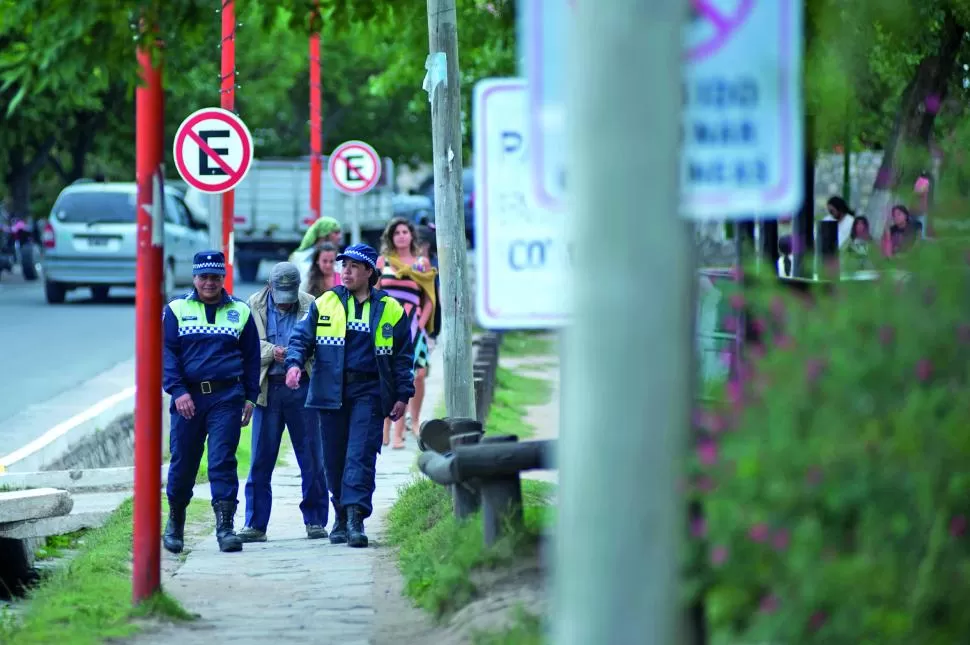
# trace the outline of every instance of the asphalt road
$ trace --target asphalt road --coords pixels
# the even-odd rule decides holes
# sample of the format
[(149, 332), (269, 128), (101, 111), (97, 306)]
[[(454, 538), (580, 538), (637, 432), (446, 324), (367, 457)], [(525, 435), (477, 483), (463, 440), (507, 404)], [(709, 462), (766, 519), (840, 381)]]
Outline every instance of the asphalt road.
[[(26, 282), (18, 275), (4, 273), (0, 278), (0, 339), (2, 356), (0, 374), (0, 435), (5, 437), (4, 444), (10, 443), (9, 435), (3, 432), (6, 422), (28, 406), (41, 404), (133, 357), (135, 338), (134, 289), (112, 289), (109, 302), (94, 302), (88, 289), (80, 289), (68, 295), (67, 304), (53, 306), (46, 303), (42, 281)], [(236, 295), (245, 298), (257, 291), (261, 284), (237, 284)], [(0, 445), (0, 455), (16, 449), (21, 445)], [(35, 437), (18, 437), (16, 441), (24, 445)], [(265, 264), (261, 273), (269, 271)]]

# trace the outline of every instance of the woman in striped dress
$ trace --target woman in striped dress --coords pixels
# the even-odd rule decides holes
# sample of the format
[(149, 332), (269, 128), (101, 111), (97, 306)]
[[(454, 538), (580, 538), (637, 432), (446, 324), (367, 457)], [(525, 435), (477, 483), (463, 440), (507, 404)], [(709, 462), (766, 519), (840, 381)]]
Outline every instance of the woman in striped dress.
[[(435, 279), (437, 272), (430, 264), (428, 259), (419, 255), (414, 226), (407, 219), (395, 218), (388, 224), (381, 238), (381, 256), (378, 261), (378, 268), (381, 272), (380, 287), (401, 304), (410, 320), (411, 337), (414, 344), (414, 379), (415, 393), (409, 404), (413, 431), (416, 437), (420, 427), (420, 412), (424, 396), (424, 385), (428, 367), (429, 350), (427, 340), (428, 334), (434, 332), (434, 315), (436, 306)], [(404, 448), (405, 418), (394, 422), (394, 449)], [(390, 419), (385, 419), (383, 442), (386, 446), (390, 441)]]

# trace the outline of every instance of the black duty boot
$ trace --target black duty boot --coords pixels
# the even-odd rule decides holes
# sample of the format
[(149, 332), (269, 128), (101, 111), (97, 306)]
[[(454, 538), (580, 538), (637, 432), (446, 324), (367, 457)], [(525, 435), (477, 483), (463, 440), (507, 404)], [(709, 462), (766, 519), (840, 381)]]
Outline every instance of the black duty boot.
[(364, 531), (364, 526), (363, 522), (364, 516), (363, 509), (357, 506), (349, 506), (347, 510), (348, 524), (348, 546), (355, 548), (362, 548), (368, 546), (368, 539)]
[(182, 552), (184, 548), (184, 529), (186, 517), (186, 511), (184, 507), (178, 507), (170, 506), (169, 515), (163, 536), (163, 544), (165, 549), (173, 554), (177, 554)]
[(216, 531), (217, 539), (220, 551), (225, 552), (237, 552), (242, 550), (243, 544), (242, 539), (233, 531), (234, 523), (234, 516), (237, 505), (235, 501), (217, 501), (212, 503), (216, 519)]
[(331, 544), (344, 544), (348, 542), (347, 510), (344, 508), (336, 510), (334, 525), (331, 530), (329, 537)]

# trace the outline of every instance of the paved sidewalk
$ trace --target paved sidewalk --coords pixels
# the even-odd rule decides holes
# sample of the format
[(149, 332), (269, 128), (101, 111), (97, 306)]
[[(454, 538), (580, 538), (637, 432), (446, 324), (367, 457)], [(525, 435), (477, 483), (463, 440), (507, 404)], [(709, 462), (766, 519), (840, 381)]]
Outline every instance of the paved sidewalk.
[[(241, 553), (219, 554), (214, 533), (192, 546), (183, 565), (162, 583), (189, 611), (201, 615), (195, 622), (168, 625), (138, 636), (129, 642), (147, 645), (209, 645), (216, 642), (243, 645), (338, 642), (342, 645), (372, 645), (375, 628), (375, 568), (380, 557), (387, 557), (389, 550), (383, 539), (383, 518), (397, 497), (399, 487), (411, 479), (417, 447), (410, 437), (403, 451), (385, 447), (377, 462), (377, 488), (374, 498), (374, 515), (364, 524), (372, 545), (366, 549), (352, 549), (344, 545), (331, 545), (328, 540), (307, 540), (299, 508), (300, 494), (299, 472), (294, 455), (286, 455), (287, 466), (277, 467), (273, 479), (274, 505), (265, 543), (247, 543)], [(441, 351), (433, 353), (422, 418), (429, 418), (443, 395)], [(244, 508), (242, 482), (236, 528), (242, 527)], [(208, 484), (195, 487), (197, 497), (209, 499)], [(163, 552), (163, 558), (177, 560), (177, 556)]]

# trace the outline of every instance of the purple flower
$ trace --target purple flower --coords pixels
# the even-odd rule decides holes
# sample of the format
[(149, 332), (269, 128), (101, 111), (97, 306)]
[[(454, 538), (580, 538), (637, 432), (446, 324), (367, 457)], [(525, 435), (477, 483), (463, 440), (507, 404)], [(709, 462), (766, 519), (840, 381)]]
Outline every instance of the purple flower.
[(692, 537), (701, 538), (707, 534), (707, 526), (706, 521), (703, 517), (693, 518), (690, 525), (690, 533)]
[(718, 566), (722, 565), (728, 559), (728, 549), (724, 546), (719, 545), (712, 547), (710, 555), (710, 559), (713, 565)]
[(712, 466), (717, 463), (718, 457), (718, 448), (716, 442), (709, 440), (702, 440), (697, 447), (697, 453), (699, 461), (706, 466)]
[(722, 328), (728, 333), (737, 333), (738, 329), (738, 322), (737, 317), (733, 316), (726, 316), (722, 323)]
[(827, 621), (827, 616), (825, 612), (821, 611), (817, 611), (810, 617), (808, 625), (811, 631), (816, 631), (820, 629)]
[(961, 537), (965, 534), (968, 524), (967, 518), (963, 515), (958, 515), (952, 518), (949, 529), (952, 536), (957, 537)]
[(931, 94), (926, 97), (924, 101), (924, 106), (927, 113), (932, 114), (936, 114), (939, 110), (941, 106), (941, 100), (939, 96), (934, 94)]
[(817, 466), (812, 466), (807, 472), (805, 478), (807, 485), (813, 487), (818, 485), (821, 483), (823, 476), (823, 472), (821, 468)]
[(915, 370), (917, 378), (920, 382), (925, 382), (930, 379), (933, 373), (933, 366), (929, 359), (924, 358), (917, 362)]
[(784, 350), (789, 349), (794, 346), (794, 342), (791, 336), (785, 334), (781, 334), (776, 336), (774, 340), (776, 348)]
[(805, 366), (806, 374), (806, 378), (809, 384), (814, 384), (821, 375), (825, 366), (823, 359), (813, 358), (807, 360)]
[(790, 543), (790, 532), (786, 529), (780, 529), (772, 536), (772, 545), (775, 550), (779, 551), (783, 551), (787, 549)]
[(886, 346), (892, 343), (895, 337), (895, 332), (894, 328), (888, 325), (882, 325), (879, 330), (879, 341), (882, 345)]
[(769, 536), (769, 527), (763, 523), (758, 523), (751, 527), (748, 533), (750, 539), (755, 542), (760, 543), (766, 542)]
[(770, 594), (761, 599), (759, 607), (759, 611), (768, 614), (772, 614), (778, 610), (780, 603), (779, 599), (775, 594)]
[(742, 309), (745, 305), (745, 299), (743, 294), (735, 293), (730, 296), (729, 301), (730, 305), (732, 309), (738, 310)]
[(781, 323), (785, 322), (785, 315), (786, 313), (784, 301), (779, 297), (775, 295), (770, 305), (771, 312), (776, 322)]

